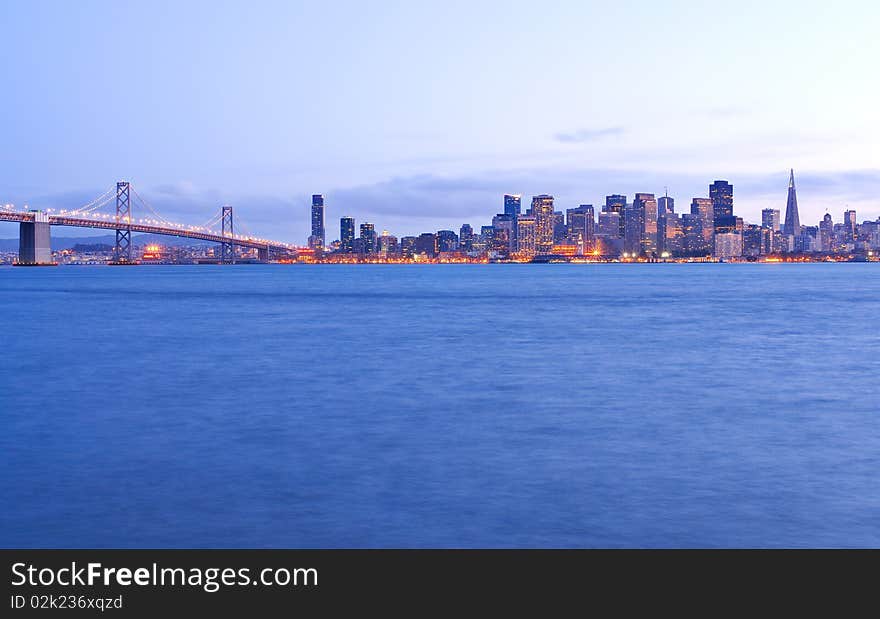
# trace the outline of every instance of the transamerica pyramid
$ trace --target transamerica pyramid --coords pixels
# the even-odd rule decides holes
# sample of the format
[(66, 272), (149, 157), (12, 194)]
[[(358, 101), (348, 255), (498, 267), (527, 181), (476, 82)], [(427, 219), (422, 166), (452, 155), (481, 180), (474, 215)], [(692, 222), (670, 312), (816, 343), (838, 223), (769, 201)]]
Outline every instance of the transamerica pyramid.
[(790, 178), (783, 230), (784, 235), (790, 235), (797, 236), (802, 232), (801, 228), (798, 209), (796, 191), (792, 168)]

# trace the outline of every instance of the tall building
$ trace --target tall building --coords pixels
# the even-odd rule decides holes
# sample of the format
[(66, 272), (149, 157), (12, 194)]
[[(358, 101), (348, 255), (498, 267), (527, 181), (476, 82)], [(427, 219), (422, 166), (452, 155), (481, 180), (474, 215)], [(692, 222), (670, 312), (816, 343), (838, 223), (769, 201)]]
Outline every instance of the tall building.
[(517, 223), (517, 251), (522, 254), (533, 256), (537, 253), (537, 221), (535, 216), (519, 216)]
[(506, 256), (515, 251), (515, 220), (512, 216), (504, 213), (493, 215), (492, 224), (493, 233), (491, 246), (486, 249), (490, 250)]
[(766, 208), (762, 210), (762, 227), (766, 228), (774, 232), (780, 231), (780, 212), (778, 209)]
[(592, 251), (595, 244), (595, 220), (594, 209), (592, 205), (581, 205), (575, 208), (567, 209), (566, 213), (567, 219), (567, 243), (583, 246), (584, 251)]
[(556, 220), (553, 203), (553, 196), (544, 194), (533, 197), (531, 207), (532, 216), (535, 218), (535, 250), (538, 255), (547, 255), (551, 253), (554, 239), (554, 227)]
[[(665, 252), (673, 253), (667, 246), (667, 216), (672, 220), (675, 220), (674, 205), (674, 199), (669, 197), (667, 194), (657, 200), (658, 205), (657, 232), (657, 251), (659, 255)], [(676, 224), (673, 222), (673, 229)], [(673, 231), (673, 238), (675, 236)]]
[(511, 218), (512, 226), (512, 233), (513, 237), (511, 240), (512, 248), (516, 248), (516, 223), (518, 218), (521, 214), (521, 195), (515, 194), (504, 194), (504, 208), (503, 212)]
[(464, 224), (460, 227), (459, 238), (459, 245), (461, 250), (465, 252), (469, 252), (473, 250), (473, 246), (474, 234), (472, 226), (469, 224)]
[(605, 206), (603, 208), (603, 212), (610, 213), (617, 213), (619, 217), (619, 227), (618, 238), (625, 239), (625, 211), (627, 204), (625, 195), (614, 194), (612, 195), (606, 196)]
[(437, 248), (439, 252), (454, 252), (458, 250), (459, 246), (459, 239), (455, 232), (451, 230), (441, 230), (437, 232)]
[(857, 238), (857, 231), (856, 210), (846, 210), (844, 213), (844, 239), (846, 243), (854, 243)]
[(647, 193), (636, 193), (632, 204), (626, 209), (625, 250), (631, 253), (650, 256), (657, 254), (657, 232), (658, 210), (657, 202), (653, 194)]
[(319, 194), (312, 194), (311, 219), (311, 234), (309, 238), (309, 247), (316, 249), (324, 248), (325, 242), (324, 211), (324, 200), (323, 195)]
[(351, 253), (354, 251), (355, 229), (355, 220), (351, 217), (345, 216), (340, 219), (340, 251), (344, 253)]
[(691, 231), (697, 235), (696, 243), (692, 243), (690, 247), (691, 252), (702, 253), (708, 254), (712, 252), (714, 247), (713, 236), (714, 238), (714, 204), (711, 198), (693, 198), (691, 205), (691, 214), (696, 217), (696, 224), (697, 228)]
[(733, 214), (733, 185), (726, 181), (722, 180), (715, 180), (709, 187), (709, 195), (713, 205), (713, 219), (717, 220), (724, 217), (731, 217)]
[(830, 214), (826, 213), (819, 225), (819, 243), (821, 251), (828, 253), (833, 252), (834, 248), (833, 244), (834, 234), (834, 228), (832, 218)]
[(430, 258), (436, 257), (437, 251), (437, 238), (435, 234), (429, 233), (422, 233), (417, 238), (415, 243), (414, 254), (424, 255)]
[(398, 237), (391, 235), (386, 229), (378, 239), (378, 252), (381, 257), (386, 257), (395, 255), (399, 253)]
[(362, 223), (360, 226), (360, 238), (362, 242), (363, 253), (367, 255), (375, 254), (378, 250), (377, 243), (377, 235), (375, 229), (374, 224), (370, 223)]
[(735, 232), (717, 233), (714, 238), (714, 255), (720, 259), (726, 259), (739, 257), (743, 255), (743, 235)]
[(801, 232), (801, 227), (800, 223), (794, 178), (792, 168), (791, 172), (785, 214), (785, 220), (783, 229), (783, 233), (788, 236), (799, 236)]
[(665, 217), (665, 215), (674, 213), (674, 199), (668, 196), (669, 195), (665, 195), (658, 199), (658, 217)]

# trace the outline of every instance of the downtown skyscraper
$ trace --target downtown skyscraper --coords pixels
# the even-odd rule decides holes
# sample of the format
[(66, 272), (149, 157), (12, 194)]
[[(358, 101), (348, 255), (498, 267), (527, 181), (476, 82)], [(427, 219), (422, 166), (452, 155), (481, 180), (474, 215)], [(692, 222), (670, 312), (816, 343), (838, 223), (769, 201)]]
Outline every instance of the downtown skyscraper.
[(787, 200), (785, 214), (785, 219), (783, 229), (783, 233), (788, 236), (796, 236), (800, 235), (801, 231), (797, 200), (796, 191), (793, 173), (793, 169), (791, 169)]
[(322, 194), (312, 194), (311, 221), (311, 234), (308, 240), (309, 247), (315, 249), (322, 249), (325, 245), (324, 208), (324, 198)]
[(554, 240), (554, 227), (556, 218), (554, 211), (554, 199), (552, 195), (544, 194), (532, 197), (531, 214), (535, 219), (535, 252), (539, 255), (547, 255), (551, 254)]

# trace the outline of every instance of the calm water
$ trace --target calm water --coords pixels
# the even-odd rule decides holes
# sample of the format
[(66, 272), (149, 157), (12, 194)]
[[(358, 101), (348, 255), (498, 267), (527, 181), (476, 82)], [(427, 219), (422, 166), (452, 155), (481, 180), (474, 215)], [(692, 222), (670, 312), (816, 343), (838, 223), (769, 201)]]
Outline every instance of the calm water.
[(7, 547), (285, 547), (880, 546), (880, 266), (868, 264), (810, 265), (676, 265), (286, 266), (0, 269), (0, 417), (0, 498), (0, 545)]

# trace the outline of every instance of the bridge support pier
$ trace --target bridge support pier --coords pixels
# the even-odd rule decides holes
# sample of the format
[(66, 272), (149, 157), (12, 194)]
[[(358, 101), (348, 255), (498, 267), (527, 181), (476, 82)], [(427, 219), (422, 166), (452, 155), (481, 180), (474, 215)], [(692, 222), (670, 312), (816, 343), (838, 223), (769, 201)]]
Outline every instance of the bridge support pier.
[[(221, 225), (222, 229), (221, 236), (234, 238), (233, 219), (233, 210), (231, 206), (223, 206), (221, 213)], [(221, 244), (221, 264), (235, 264), (235, 245), (230, 241)]]
[(269, 248), (268, 246), (264, 248), (258, 248), (258, 260), (262, 262), (269, 262)]
[(34, 222), (20, 222), (20, 239), (18, 264), (25, 266), (42, 266), (55, 264), (52, 259), (49, 217), (45, 212), (33, 211), (34, 215)]

